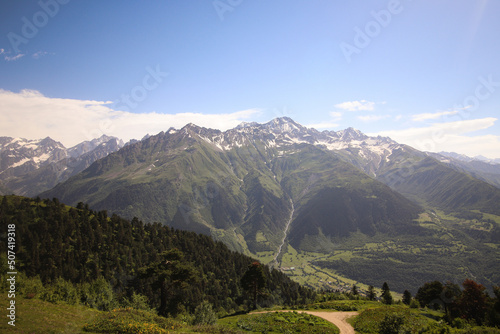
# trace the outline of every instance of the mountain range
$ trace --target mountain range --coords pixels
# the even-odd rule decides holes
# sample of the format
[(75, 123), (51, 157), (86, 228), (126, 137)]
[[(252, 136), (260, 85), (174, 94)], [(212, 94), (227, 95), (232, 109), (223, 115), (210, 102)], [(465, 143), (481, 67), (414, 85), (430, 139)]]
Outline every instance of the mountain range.
[[(326, 272), (332, 277), (338, 274), (368, 283), (375, 275), (354, 269), (348, 264), (357, 263), (368, 268), (373, 255), (377, 260), (390, 262), (387, 272), (401, 263), (412, 263), (418, 269), (436, 258), (435, 250), (427, 252), (429, 245), (447, 245), (463, 244), (473, 255), (461, 260), (462, 252), (445, 253), (464, 263), (457, 269), (454, 260), (426, 273), (422, 278), (441, 279), (438, 275), (457, 280), (471, 272), (489, 283), (500, 284), (500, 272), (486, 272), (491, 259), (498, 259), (498, 249), (496, 240), (500, 224), (500, 190), (496, 181), (497, 165), (484, 162), (477, 168), (453, 157), (422, 152), (384, 137), (370, 137), (353, 128), (337, 131), (319, 131), (303, 126), (284, 116), (263, 124), (247, 122), (225, 132), (189, 124), (180, 129), (171, 129), (119, 148), (118, 143), (101, 157), (63, 174), (67, 164), (56, 172), (53, 167), (50, 182), (38, 182), (38, 189), (46, 187), (39, 197), (58, 198), (69, 206), (84, 202), (96, 210), (107, 210), (127, 218), (138, 217), (144, 221), (160, 223), (213, 236), (233, 249), (282, 267), (289, 264)], [(366, 249), (360, 252), (360, 239), (365, 244), (376, 244), (392, 254), (395, 249), (391, 242), (399, 240), (419, 241), (411, 252), (424, 252), (418, 257), (389, 256), (380, 251), (369, 256)], [(73, 150), (75, 157), (62, 147), (58, 156), (44, 162), (48, 166), (55, 166), (53, 162), (77, 159), (97, 150), (100, 145), (89, 151)], [(11, 178), (2, 183), (9, 188), (27, 191)], [(38, 175), (49, 168), (39, 162)], [(408, 270), (407, 280), (419, 276)], [(10, 170), (17, 163), (24, 160), (10, 162)], [(32, 158), (31, 167), (38, 161)]]
[(59, 142), (55, 141), (49, 137), (39, 140), (29, 140), (22, 138), (0, 137), (0, 194), (7, 194), (14, 193), (18, 195), (34, 196), (53, 187), (58, 183), (64, 181), (88, 167), (95, 161), (108, 155), (124, 146), (123, 141), (117, 138), (103, 135), (99, 138), (83, 142), (68, 149)]

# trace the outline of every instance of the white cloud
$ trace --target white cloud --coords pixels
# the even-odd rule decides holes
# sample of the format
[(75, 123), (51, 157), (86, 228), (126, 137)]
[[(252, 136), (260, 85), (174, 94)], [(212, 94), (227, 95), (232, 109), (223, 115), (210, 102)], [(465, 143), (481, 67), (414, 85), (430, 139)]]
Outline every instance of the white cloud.
[(407, 144), (419, 150), (433, 152), (448, 151), (460, 153), (472, 156), (483, 155), (490, 158), (500, 158), (500, 136), (492, 135), (485, 135), (475, 136), (465, 135), (472, 132), (489, 128), (493, 126), (498, 119), (490, 117), (480, 119), (466, 120), (444, 123), (436, 123), (426, 127), (404, 129), (378, 132), (370, 135), (376, 135), (387, 136), (400, 143)]
[(460, 111), (442, 111), (444, 112), (430, 113), (424, 113), (420, 114), (412, 115), (412, 121), (421, 121), (432, 120), (437, 119), (444, 116), (448, 116), (457, 114)]
[(138, 114), (110, 109), (111, 101), (99, 101), (53, 98), (47, 97), (37, 91), (26, 90), (16, 93), (0, 89), (0, 104), (2, 112), (0, 114), (0, 136), (21, 137), (32, 139), (36, 139), (48, 136), (63, 143), (66, 147), (70, 147), (80, 142), (98, 137), (104, 134), (118, 137), (126, 141), (134, 138), (139, 139), (148, 133), (155, 134), (166, 130), (171, 127), (180, 128), (189, 123), (193, 123), (200, 126), (225, 130), (236, 126), (243, 121), (259, 113), (258, 109), (252, 109), (222, 114), (182, 113), (174, 114), (162, 114), (154, 112)]
[(25, 54), (18, 54), (14, 56), (9, 56), (5, 55), (4, 58), (7, 61), (15, 61), (25, 56)]
[(335, 105), (336, 108), (349, 111), (358, 111), (362, 110), (366, 111), (370, 111), (374, 110), (375, 104), (375, 102), (368, 101), (364, 100), (359, 100), (361, 101), (349, 101), (338, 104)]
[(53, 55), (55, 54), (44, 51), (38, 51), (34, 53), (30, 56), (34, 59), (38, 59), (43, 56), (49, 55)]
[(14, 61), (21, 58), (22, 57), (26, 55), (20, 53), (13, 56), (10, 56), (10, 52), (7, 52), (5, 49), (1, 48), (0, 51), (0, 55), (3, 55), (4, 60), (9, 61)]

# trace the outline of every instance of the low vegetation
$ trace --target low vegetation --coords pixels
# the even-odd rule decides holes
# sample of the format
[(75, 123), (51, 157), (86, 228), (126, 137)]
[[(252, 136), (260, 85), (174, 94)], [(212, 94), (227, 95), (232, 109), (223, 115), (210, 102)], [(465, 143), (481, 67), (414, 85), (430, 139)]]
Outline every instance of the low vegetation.
[(318, 317), (294, 311), (295, 312), (274, 312), (232, 317), (220, 320), (220, 324), (229, 328), (236, 328), (244, 332), (261, 333), (321, 333), (339, 333), (338, 328), (329, 322)]

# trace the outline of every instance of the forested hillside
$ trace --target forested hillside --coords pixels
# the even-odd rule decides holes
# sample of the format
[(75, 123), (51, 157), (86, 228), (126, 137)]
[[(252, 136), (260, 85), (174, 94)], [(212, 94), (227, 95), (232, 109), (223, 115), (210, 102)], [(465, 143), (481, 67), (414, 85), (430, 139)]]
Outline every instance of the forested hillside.
[[(172, 281), (176, 271), (189, 272), (189, 278), (168, 290), (169, 299), (178, 301), (170, 306), (169, 313), (174, 314), (180, 310), (192, 310), (204, 300), (210, 302), (217, 310), (236, 311), (243, 305), (248, 305), (251, 299), (241, 287), (240, 280), (254, 260), (247, 256), (229, 250), (223, 243), (214, 241), (208, 236), (178, 230), (159, 224), (145, 224), (137, 219), (125, 220), (116, 215), (109, 217), (105, 211), (96, 212), (81, 203), (76, 208), (65, 206), (56, 199), (50, 200), (31, 199), (13, 196), (2, 196), (0, 200), (0, 227), (6, 232), (8, 224), (16, 224), (16, 268), (30, 277), (39, 275), (43, 283), (49, 283), (61, 278), (74, 283), (92, 282), (101, 277), (110, 282), (118, 298), (138, 293), (145, 295), (154, 308), (160, 305), (160, 295), (154, 275), (143, 275), (154, 265), (173, 263), (173, 267), (168, 267)], [(267, 291), (260, 301), (261, 305), (286, 304), (291, 305), (304, 302), (314, 297), (314, 293), (294, 282), (278, 271), (265, 268), (264, 273), (267, 279)], [(3, 238), (0, 242), (1, 249), (7, 249)], [(156, 280), (161, 280), (160, 274)]]

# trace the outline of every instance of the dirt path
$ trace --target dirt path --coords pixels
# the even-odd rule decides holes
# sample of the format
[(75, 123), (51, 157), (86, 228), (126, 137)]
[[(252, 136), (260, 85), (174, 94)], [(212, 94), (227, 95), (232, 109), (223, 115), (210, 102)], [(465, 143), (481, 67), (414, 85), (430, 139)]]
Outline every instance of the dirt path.
[(346, 321), (346, 319), (354, 316), (358, 315), (358, 312), (322, 312), (302, 311), (308, 314), (315, 316), (320, 317), (332, 323), (338, 327), (340, 331), (340, 334), (355, 334), (354, 328)]
[[(337, 312), (339, 311), (331, 312), (325, 312), (303, 311), (296, 311), (300, 313), (305, 313), (322, 318), (332, 323), (339, 328), (341, 334), (355, 334), (354, 328), (345, 320), (349, 318), (355, 316), (359, 314), (358, 312)], [(277, 312), (290, 312), (292, 311), (287, 311), (283, 310)], [(267, 312), (254, 312), (257, 313), (269, 313)]]

